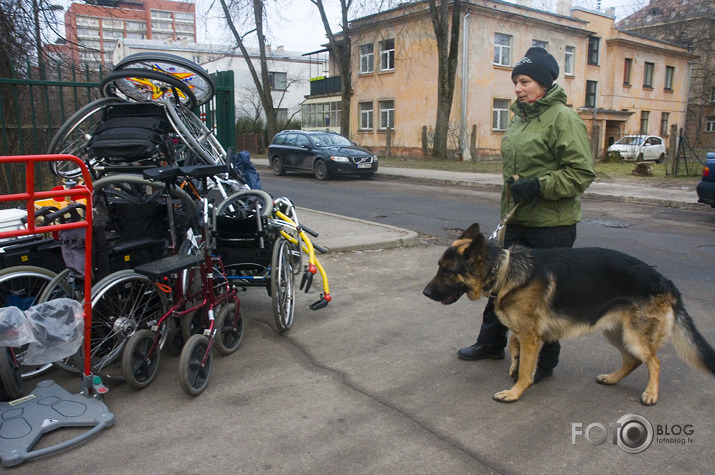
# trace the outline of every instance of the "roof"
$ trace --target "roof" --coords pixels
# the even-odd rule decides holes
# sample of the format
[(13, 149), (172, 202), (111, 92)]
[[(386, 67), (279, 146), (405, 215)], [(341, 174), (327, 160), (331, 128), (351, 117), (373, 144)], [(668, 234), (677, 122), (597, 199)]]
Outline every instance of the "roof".
[[(202, 53), (210, 53), (224, 55), (241, 55), (240, 50), (236, 47), (230, 45), (220, 44), (206, 44), (184, 41), (180, 41), (145, 39), (122, 38), (117, 41), (129, 48), (165, 51), (176, 51)], [(289, 59), (301, 61), (305, 61), (303, 52), (287, 51), (280, 47), (266, 52), (268, 58), (274, 58)], [(249, 55), (259, 57), (259, 52), (257, 48), (247, 48)]]

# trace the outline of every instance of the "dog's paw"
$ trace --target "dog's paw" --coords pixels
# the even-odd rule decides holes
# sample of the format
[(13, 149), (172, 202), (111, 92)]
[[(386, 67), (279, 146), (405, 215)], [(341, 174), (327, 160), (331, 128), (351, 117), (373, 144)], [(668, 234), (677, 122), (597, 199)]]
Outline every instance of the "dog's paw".
[(644, 405), (649, 406), (654, 405), (657, 403), (658, 399), (658, 395), (647, 391), (646, 391), (642, 394), (641, 399), (641, 403)]
[(508, 403), (514, 402), (518, 400), (519, 396), (515, 394), (510, 390), (504, 390), (497, 393), (493, 396), (493, 399), (499, 402)]
[(602, 375), (598, 375), (596, 379), (598, 383), (606, 385), (612, 385), (617, 383), (618, 379), (614, 378), (611, 374), (600, 374)]

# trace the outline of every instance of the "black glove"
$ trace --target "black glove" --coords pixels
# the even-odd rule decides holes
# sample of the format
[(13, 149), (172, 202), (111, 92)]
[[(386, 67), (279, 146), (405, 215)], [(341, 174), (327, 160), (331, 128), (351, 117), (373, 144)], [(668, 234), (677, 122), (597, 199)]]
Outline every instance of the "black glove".
[(540, 186), (538, 177), (534, 178), (528, 179), (522, 179), (515, 181), (509, 180), (509, 188), (512, 198), (515, 203), (519, 203), (523, 201), (527, 201), (541, 196)]

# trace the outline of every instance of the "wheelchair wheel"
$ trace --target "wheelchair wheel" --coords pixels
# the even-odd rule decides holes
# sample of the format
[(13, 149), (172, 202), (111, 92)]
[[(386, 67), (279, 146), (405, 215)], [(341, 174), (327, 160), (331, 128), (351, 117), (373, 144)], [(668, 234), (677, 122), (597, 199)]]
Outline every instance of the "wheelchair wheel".
[(223, 355), (228, 355), (234, 353), (239, 347), (243, 337), (244, 329), (244, 321), (236, 303), (226, 303), (219, 311), (215, 323), (217, 330), (215, 341), (215, 346), (218, 352)]
[(219, 203), (214, 212), (214, 216), (222, 216), (232, 218), (247, 218), (255, 216), (256, 210), (259, 209), (262, 216), (269, 217), (273, 214), (273, 200), (269, 194), (261, 190), (244, 190), (235, 193), (229, 196)]
[(292, 269), (293, 253), (293, 246), (286, 240), (280, 237), (275, 241), (273, 250), (271, 272), (271, 293), (273, 313), (277, 328), (280, 333), (285, 333), (292, 326), (294, 318), (295, 302), (294, 274)]
[[(91, 169), (92, 165), (88, 157), (86, 147), (94, 131), (101, 124), (103, 111), (108, 105), (126, 102), (118, 97), (103, 97), (86, 105), (73, 114), (60, 128), (51, 141), (48, 150), (48, 154), (67, 154), (75, 156), (83, 160)], [(73, 179), (81, 176), (81, 170), (74, 162), (66, 161), (50, 161), (49, 165), (52, 173), (61, 178)]]
[(158, 345), (152, 349), (156, 338), (156, 334), (148, 329), (141, 329), (135, 333), (127, 340), (122, 359), (122, 372), (126, 382), (132, 387), (136, 389), (142, 389), (150, 384), (153, 380), (157, 372), (160, 358), (160, 353)]
[(114, 68), (114, 71), (127, 68), (157, 71), (172, 75), (176, 77), (187, 84), (196, 97), (197, 107), (211, 100), (215, 93), (215, 87), (211, 78), (207, 72), (197, 64), (189, 60), (179, 56), (167, 53), (147, 52), (140, 52), (128, 56), (121, 60)]
[[(17, 307), (24, 311), (32, 306), (42, 302), (41, 294), (46, 291), (56, 277), (55, 273), (49, 269), (33, 266), (14, 266), (0, 270), (0, 307), (12, 306)], [(14, 357), (20, 364), (20, 371), (23, 379), (34, 377), (45, 373), (52, 368), (52, 364), (34, 365), (23, 365), (22, 362), (28, 345), (22, 345), (24, 347), (13, 349)]]
[(94, 285), (92, 289), (91, 361), (91, 366), (94, 371), (98, 371), (115, 361), (121, 353), (127, 339), (139, 330), (147, 328), (150, 322), (157, 322), (166, 312), (168, 307), (166, 294), (151, 280), (130, 270), (125, 270), (111, 274)]
[(191, 109), (197, 106), (196, 97), (190, 88), (189, 84), (175, 76), (164, 72), (138, 68), (117, 69), (106, 76), (100, 84), (101, 96), (108, 97), (116, 96), (119, 92), (129, 100), (138, 102), (157, 101), (165, 98), (178, 101)]
[(207, 336), (200, 334), (192, 336), (185, 344), (180, 356), (179, 365), (179, 380), (181, 387), (185, 393), (192, 396), (196, 396), (202, 393), (208, 385), (210, 375), (212, 360), (212, 354), (209, 348), (209, 340)]
[(23, 396), (23, 387), (22, 376), (17, 359), (12, 348), (4, 347), (0, 347), (0, 392), (3, 399), (13, 400)]
[(203, 163), (208, 164), (226, 164), (226, 153), (213, 131), (210, 131), (206, 126), (190, 109), (181, 103), (175, 104), (168, 99), (165, 103), (168, 118), (175, 130), (182, 140)]

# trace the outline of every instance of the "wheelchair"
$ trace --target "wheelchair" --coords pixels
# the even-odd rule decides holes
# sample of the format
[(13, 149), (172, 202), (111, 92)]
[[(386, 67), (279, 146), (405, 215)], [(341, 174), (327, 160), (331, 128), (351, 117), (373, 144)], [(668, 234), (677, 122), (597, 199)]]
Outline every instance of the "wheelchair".
[[(315, 255), (315, 249), (325, 252), (323, 248), (313, 244), (306, 233), (317, 236), (315, 232), (300, 224), (294, 205), (288, 198), (275, 199), (261, 190), (247, 190), (235, 193), (223, 200), (214, 208), (212, 230), (216, 252), (222, 256), (228, 279), (236, 286), (264, 286), (272, 300), (272, 310), (278, 332), (284, 333), (290, 329), (294, 321), (295, 303), (295, 277), (303, 272), (300, 288), (308, 292), (316, 272), (321, 274), (324, 292), (319, 300), (309, 307), (314, 310), (327, 306), (331, 299), (326, 275)], [(307, 259), (307, 266), (302, 264)]]

